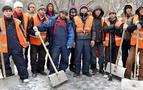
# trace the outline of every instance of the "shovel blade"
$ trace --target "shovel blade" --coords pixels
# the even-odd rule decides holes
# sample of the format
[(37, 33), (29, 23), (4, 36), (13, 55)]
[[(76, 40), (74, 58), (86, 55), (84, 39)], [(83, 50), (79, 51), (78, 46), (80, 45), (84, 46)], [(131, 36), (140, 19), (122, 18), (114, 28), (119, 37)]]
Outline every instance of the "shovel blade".
[[(111, 64), (111, 72), (112, 74), (121, 78), (124, 78), (124, 75), (126, 68), (122, 67), (123, 66), (116, 65), (112, 63)], [(110, 61), (107, 65), (106, 70), (106, 72), (110, 73)]]
[(126, 79), (122, 79), (121, 84), (121, 89), (124, 90), (143, 90), (143, 81), (134, 80)]
[(0, 87), (3, 89), (9, 90), (10, 89), (22, 83), (20, 82), (22, 81), (20, 81), (18, 76), (9, 76), (11, 77), (7, 77), (6, 79), (0, 79)]
[(54, 74), (49, 75), (50, 82), (53, 88), (54, 87), (59, 86), (60, 85), (67, 81), (68, 79), (64, 71), (62, 70), (63, 71), (59, 71), (58, 74), (54, 73)]

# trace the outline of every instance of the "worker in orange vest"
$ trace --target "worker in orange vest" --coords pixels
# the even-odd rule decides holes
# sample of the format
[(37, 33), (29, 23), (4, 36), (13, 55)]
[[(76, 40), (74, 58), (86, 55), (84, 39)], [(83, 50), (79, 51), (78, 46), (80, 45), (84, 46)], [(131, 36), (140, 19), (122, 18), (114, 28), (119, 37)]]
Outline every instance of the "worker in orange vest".
[(79, 15), (75, 16), (74, 19), (76, 31), (74, 32), (76, 32), (75, 35), (76, 39), (75, 37), (75, 54), (74, 52), (75, 56), (74, 54), (75, 58), (74, 63), (75, 66), (74, 77), (80, 76), (81, 66), (81, 59), (82, 61), (82, 74), (86, 76), (90, 77), (92, 76), (89, 71), (90, 63), (90, 58), (91, 54), (90, 56), (91, 50), (90, 42), (91, 38), (91, 30), (93, 19), (93, 17), (92, 16), (88, 16), (87, 12), (88, 10), (88, 6), (87, 8), (86, 4), (81, 4), (80, 8), (80, 12)]
[(19, 76), (20, 76), (20, 78), (23, 82), (27, 82), (29, 81), (28, 78), (28, 72), (26, 67), (26, 63), (24, 59), (23, 52), (23, 48), (26, 48), (27, 46), (26, 38), (24, 36), (21, 30), (23, 28), (19, 25), (22, 23), (18, 20), (19, 19), (13, 18), (13, 11), (11, 7), (9, 6), (5, 6), (2, 8), (3, 16), (0, 20), (0, 34), (1, 50), (2, 48), (1, 52), (3, 53), (4, 57), (5, 66), (6, 70), (6, 76), (8, 77), (13, 75), (12, 72), (9, 59), (12, 54), (13, 60), (17, 68)]
[[(109, 17), (106, 21), (105, 19), (104, 29), (103, 27), (105, 35), (105, 43), (104, 41), (105, 47), (105, 59), (106, 65), (108, 61), (109, 63), (110, 57), (110, 52), (109, 54), (110, 50), (110, 47), (112, 47), (112, 54), (111, 52), (112, 56), (111, 59), (112, 57), (112, 63), (115, 63), (116, 61), (117, 55), (121, 40), (122, 32), (122, 26), (123, 26), (119, 20), (117, 19), (116, 15), (116, 11), (114, 10), (110, 10), (109, 13)], [(111, 40), (112, 46), (110, 46), (110, 40)], [(112, 38), (110, 39), (110, 34)]]
[[(124, 38), (122, 46), (122, 57), (123, 67), (127, 66), (126, 65), (126, 61), (128, 56), (128, 52), (129, 52), (131, 46), (130, 45), (131, 33), (127, 31), (129, 30), (126, 30), (124, 36)], [(125, 5), (123, 12), (122, 19), (122, 21), (121, 19), (122, 23), (129, 25), (131, 25), (133, 19), (133, 15), (132, 6), (130, 5)]]
[[(136, 14), (133, 18), (133, 24), (129, 25), (127, 29), (129, 31), (132, 33), (131, 42), (131, 47), (130, 49), (128, 59), (127, 57), (126, 68), (127, 68), (125, 73), (125, 77), (130, 79), (131, 77), (131, 76), (133, 65), (135, 61), (135, 57), (136, 53), (135, 55), (136, 50), (137, 38), (138, 40), (138, 44), (139, 60), (139, 65), (140, 63), (139, 70), (139, 75), (138, 79), (141, 80), (143, 80), (143, 6), (141, 6), (136, 10)], [(139, 30), (139, 36), (137, 36), (137, 30)]]
[[(27, 42), (29, 42), (29, 33), (28, 32), (31, 24), (30, 23), (30, 19), (31, 19), (29, 15), (24, 13), (23, 10), (23, 3), (19, 1), (16, 1), (14, 4), (14, 14), (13, 14), (15, 18), (19, 19), (21, 22), (22, 27), (23, 25), (24, 30), (22, 31), (24, 34), (26, 38)], [(24, 53), (25, 59), (27, 64), (26, 64), (28, 68), (28, 49), (30, 47), (28, 47), (26, 48), (25, 49)]]
[[(37, 26), (43, 23), (48, 21), (48, 17), (47, 19), (45, 12), (46, 14), (46, 7), (42, 4), (41, 4), (38, 9), (38, 11), (37, 15), (34, 16), (31, 22), (33, 22), (32, 29), (30, 29), (30, 43), (31, 47), (30, 54), (31, 62), (31, 66), (32, 76), (35, 77), (36, 77), (38, 72), (39, 73), (42, 75), (47, 75), (46, 71), (45, 73), (44, 71), (45, 59), (46, 53), (44, 48), (39, 37), (38, 36), (39, 34), (35, 33), (34, 29), (33, 31), (33, 26)], [(47, 33), (47, 30), (44, 30), (46, 31), (40, 33), (41, 37), (42, 36), (44, 42), (46, 42), (47, 38), (46, 40), (47, 35), (46, 37)], [(37, 57), (38, 55), (38, 59)]]

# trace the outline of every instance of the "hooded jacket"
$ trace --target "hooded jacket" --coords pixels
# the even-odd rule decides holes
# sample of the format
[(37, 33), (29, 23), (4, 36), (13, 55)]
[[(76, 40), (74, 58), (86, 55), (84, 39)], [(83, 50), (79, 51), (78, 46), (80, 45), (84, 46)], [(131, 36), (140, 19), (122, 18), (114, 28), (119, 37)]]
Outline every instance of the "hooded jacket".
[[(94, 18), (93, 23), (92, 30), (91, 28), (92, 32), (92, 40), (95, 40), (95, 42), (102, 42), (104, 39), (104, 34), (103, 29), (104, 19), (102, 19), (102, 17), (104, 14), (104, 12), (101, 7), (97, 6), (96, 6), (92, 14)], [(94, 12), (97, 10), (100, 10), (101, 12), (99, 16), (97, 17)]]

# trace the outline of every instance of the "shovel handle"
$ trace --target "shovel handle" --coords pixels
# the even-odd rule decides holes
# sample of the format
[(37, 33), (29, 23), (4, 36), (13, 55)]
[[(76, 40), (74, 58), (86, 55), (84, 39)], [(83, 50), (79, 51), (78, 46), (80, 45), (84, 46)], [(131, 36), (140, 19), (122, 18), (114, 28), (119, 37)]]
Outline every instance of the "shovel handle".
[(133, 78), (135, 79), (136, 77), (136, 73), (137, 69), (136, 71), (137, 66), (136, 68), (137, 64), (137, 60), (138, 50), (138, 46), (139, 40), (138, 42), (139, 34), (139, 29), (137, 29), (137, 34), (136, 41), (136, 45), (135, 58), (134, 70), (134, 74)]
[(117, 66), (120, 59), (121, 54), (120, 56), (120, 54), (123, 42), (125, 33), (126, 30), (123, 30), (121, 41), (120, 45), (117, 56), (116, 61), (115, 65), (116, 64)]
[(0, 50), (1, 59), (2, 67), (3, 79), (6, 79), (6, 75), (5, 64), (3, 54), (1, 46), (3, 46), (1, 44), (1, 40), (0, 43), (0, 48), (1, 52)]
[[(46, 46), (40, 34), (39, 33), (39, 37), (44, 48), (48, 56), (51, 63), (53, 67), (55, 72), (58, 73), (58, 70), (57, 70), (55, 65), (49, 53), (49, 51)], [(40, 31), (36, 30), (37, 31), (39, 32)]]

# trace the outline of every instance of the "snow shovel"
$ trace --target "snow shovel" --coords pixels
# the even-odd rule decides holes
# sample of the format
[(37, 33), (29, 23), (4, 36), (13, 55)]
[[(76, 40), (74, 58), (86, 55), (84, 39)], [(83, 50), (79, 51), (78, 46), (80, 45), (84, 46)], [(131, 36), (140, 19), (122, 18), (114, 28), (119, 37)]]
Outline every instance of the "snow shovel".
[[(59, 71), (57, 70), (55, 65), (52, 59), (46, 46), (44, 43), (44, 42), (40, 34), (39, 33), (39, 37), (47, 54), (52, 65), (54, 69), (55, 73), (50, 75), (49, 76), (49, 77), (52, 87), (55, 87), (60, 85), (68, 80), (68, 79), (64, 71), (63, 70)], [(38, 30), (35, 31), (40, 32)]]
[(139, 34), (139, 30), (138, 28), (137, 33), (136, 45), (135, 58), (134, 71), (134, 75), (132, 80), (128, 79), (124, 79), (126, 78), (122, 79), (121, 84), (121, 86), (122, 90), (143, 90), (143, 81), (138, 81), (137, 78), (136, 72), (137, 68), (136, 70), (137, 66), (136, 68), (137, 64), (137, 60), (138, 52), (138, 40)]
[(112, 68), (111, 73), (116, 76), (123, 78), (124, 76), (124, 75), (126, 68), (123, 67), (119, 65), (118, 64), (119, 61), (121, 56), (121, 50), (124, 37), (125, 31), (124, 29), (123, 32), (120, 45), (117, 56), (116, 62), (114, 65), (112, 62), (110, 67), (110, 62), (109, 64), (108, 62), (106, 70), (108, 72), (110, 72), (110, 68), (111, 66)]

